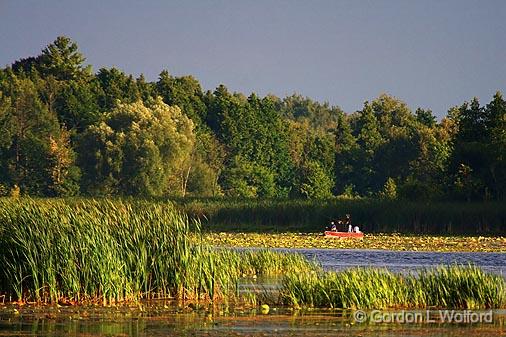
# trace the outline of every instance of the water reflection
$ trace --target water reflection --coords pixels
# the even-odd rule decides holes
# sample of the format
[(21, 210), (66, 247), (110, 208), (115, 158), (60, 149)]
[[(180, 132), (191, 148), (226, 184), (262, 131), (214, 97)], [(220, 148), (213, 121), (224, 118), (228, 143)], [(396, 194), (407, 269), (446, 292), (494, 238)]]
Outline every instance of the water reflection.
[[(480, 336), (505, 335), (506, 311), (499, 310), (493, 311), (493, 319), (491, 323), (460, 324), (446, 323), (430, 323), (424, 322), (413, 324), (387, 323), (356, 323), (353, 310), (292, 310), (288, 308), (272, 308), (268, 315), (260, 314), (258, 308), (239, 306), (234, 307), (224, 306), (191, 306), (171, 303), (149, 302), (140, 306), (104, 307), (20, 307), (6, 306), (0, 307), (0, 336), (61, 336), (65, 335), (80, 336), (162, 336), (170, 335), (179, 336), (268, 336), (273, 334), (277, 336), (409, 336)], [(430, 314), (436, 316), (438, 312), (434, 311)]]

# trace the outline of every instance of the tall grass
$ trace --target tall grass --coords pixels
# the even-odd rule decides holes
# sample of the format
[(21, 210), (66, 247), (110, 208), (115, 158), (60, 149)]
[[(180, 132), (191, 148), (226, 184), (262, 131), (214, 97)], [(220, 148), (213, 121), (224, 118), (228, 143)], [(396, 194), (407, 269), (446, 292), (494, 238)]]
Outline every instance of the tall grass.
[(176, 200), (179, 207), (192, 217), (203, 219), (203, 225), (206, 230), (218, 231), (233, 230), (258, 232), (265, 231), (301, 231), (310, 232), (321, 231), (330, 220), (348, 213), (352, 215), (353, 222), (358, 224), (368, 232), (394, 232), (420, 234), (506, 234), (506, 205), (505, 201), (485, 202), (416, 202), (400, 200), (393, 201), (373, 199), (285, 200), (236, 199), (186, 199)]
[(0, 199), (0, 294), (23, 301), (56, 302), (60, 301), (81, 302), (91, 301), (105, 303), (152, 298), (164, 298), (226, 300), (234, 298), (239, 278), (244, 275), (285, 275), (281, 295), (282, 302), (287, 304), (347, 308), (422, 307), (432, 306), (439, 307), (476, 308), (502, 307), (506, 305), (506, 281), (500, 276), (487, 274), (475, 267), (447, 267), (422, 271), (416, 275), (397, 275), (384, 270), (364, 269), (325, 273), (299, 255), (278, 253), (270, 251), (235, 251), (210, 247), (201, 243), (198, 223), (193, 223), (170, 202), (76, 199), (6, 199)]
[(506, 281), (502, 276), (486, 273), (474, 266), (447, 266), (433, 269), (426, 269), (417, 274), (395, 274), (383, 269), (359, 268), (339, 272), (313, 273), (304, 274), (296, 273), (290, 273), (284, 279), (281, 294), (282, 302), (289, 305), (298, 306), (364, 309), (404, 308), (425, 308), (429, 307), (463, 309), (502, 308), (506, 306)]
[(233, 294), (238, 277), (244, 274), (275, 273), (314, 267), (299, 256), (287, 256), (271, 252), (237, 252), (212, 249), (195, 241), (192, 233), (199, 230), (197, 223), (191, 225), (186, 215), (178, 211), (168, 202), (159, 202), (79, 199), (73, 200), (51, 199), (0, 199), (0, 292), (15, 296), (20, 300), (51, 301), (69, 300), (78, 302), (87, 301), (100, 301), (104, 303), (145, 298), (165, 298), (169, 297), (197, 299), (201, 298), (214, 299), (223, 298)]

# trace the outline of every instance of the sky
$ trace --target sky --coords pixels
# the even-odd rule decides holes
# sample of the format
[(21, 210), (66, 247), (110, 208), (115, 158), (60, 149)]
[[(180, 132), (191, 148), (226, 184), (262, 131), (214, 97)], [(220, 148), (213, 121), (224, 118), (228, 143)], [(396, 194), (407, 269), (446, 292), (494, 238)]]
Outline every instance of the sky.
[(262, 0), (155, 1), (111, 0), (104, 1), (0, 0), (0, 66), (6, 66), (18, 59), (37, 55), (59, 35), (68, 36), (75, 41), (95, 71), (103, 67), (115, 67), (135, 76), (143, 73), (148, 80), (156, 80), (163, 69), (175, 76), (192, 75), (198, 79), (206, 91), (224, 83), (230, 91), (263, 95), (271, 93), (283, 97), (296, 93), (338, 106), (348, 113), (361, 109), (363, 102), (387, 93), (404, 101), (413, 109), (419, 107), (432, 109), (438, 117), (444, 116), (449, 108), (478, 96), (483, 105), (488, 103), (496, 91), (506, 92), (506, 0), (478, 0), (348, 0), (306, 0), (302, 1)]

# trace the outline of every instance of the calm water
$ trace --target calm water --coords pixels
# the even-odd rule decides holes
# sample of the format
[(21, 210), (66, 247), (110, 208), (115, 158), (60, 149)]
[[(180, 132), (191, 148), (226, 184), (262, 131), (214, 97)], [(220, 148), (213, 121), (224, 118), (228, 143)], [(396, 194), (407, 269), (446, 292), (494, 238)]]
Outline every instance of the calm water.
[(305, 256), (310, 259), (316, 259), (326, 270), (340, 270), (346, 268), (358, 266), (364, 266), (383, 267), (395, 272), (404, 272), (411, 271), (422, 268), (431, 267), (439, 265), (458, 264), (474, 264), (486, 271), (502, 274), (506, 276), (506, 253), (472, 253), (446, 252), (442, 253), (438, 252), (409, 252), (378, 250), (356, 250), (318, 249), (279, 249), (282, 251), (288, 251), (297, 252)]
[[(402, 323), (357, 323), (354, 318), (354, 312), (342, 310), (336, 311), (294, 311), (284, 308), (272, 308), (268, 314), (260, 314), (257, 309), (246, 308), (206, 307), (195, 310), (179, 305), (151, 302), (142, 304), (142, 308), (136, 307), (101, 308), (93, 307), (80, 307), (64, 308), (48, 307), (38, 308), (24, 307), (15, 312), (12, 306), (0, 306), (0, 336), (170, 336), (332, 336), (429, 336), (433, 337), (452, 336), (505, 336), (506, 312), (498, 309), (491, 314), (492, 322), (471, 324), (434, 322)], [(432, 311), (427, 314), (435, 318), (439, 313)], [(402, 311), (390, 311), (389, 314), (398, 314)]]

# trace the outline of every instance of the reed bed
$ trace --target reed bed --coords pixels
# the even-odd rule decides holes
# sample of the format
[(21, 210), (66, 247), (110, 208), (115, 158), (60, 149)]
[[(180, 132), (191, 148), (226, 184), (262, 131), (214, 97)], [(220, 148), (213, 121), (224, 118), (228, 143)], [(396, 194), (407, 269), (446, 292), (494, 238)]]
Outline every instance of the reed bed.
[(364, 268), (357, 268), (339, 272), (311, 273), (304, 274), (296, 273), (290, 273), (284, 277), (281, 293), (281, 301), (285, 304), (297, 307), (301, 306), (335, 308), (366, 309), (409, 308), (437, 308), (470, 309), (504, 308), (506, 304), (506, 281), (501, 275), (489, 274), (474, 266), (443, 266), (431, 269), (425, 269), (416, 274), (394, 274), (384, 269)]
[(233, 296), (238, 278), (244, 274), (269, 274), (315, 268), (300, 256), (288, 256), (268, 251), (240, 252), (213, 249), (195, 240), (195, 232), (199, 232), (199, 224), (190, 221), (169, 202), (78, 199), (5, 199), (0, 200), (0, 292), (21, 301), (56, 302), (83, 302), (88, 301), (106, 303), (152, 298), (202, 299), (213, 300)]
[(204, 230), (216, 232), (225, 231), (252, 232), (320, 232), (331, 220), (349, 213), (352, 217), (353, 222), (359, 224), (367, 233), (399, 233), (439, 235), (506, 235), (506, 201), (466, 202), (448, 201), (417, 202), (404, 200), (356, 199), (344, 199), (334, 198), (326, 200), (276, 199), (247, 199), (209, 198), (207, 199), (178, 199), (175, 203), (191, 217), (202, 219)]

